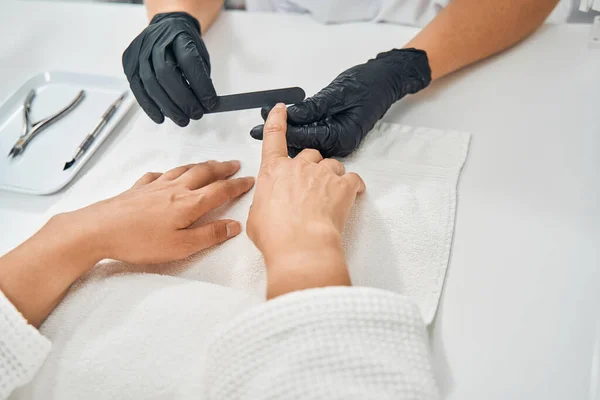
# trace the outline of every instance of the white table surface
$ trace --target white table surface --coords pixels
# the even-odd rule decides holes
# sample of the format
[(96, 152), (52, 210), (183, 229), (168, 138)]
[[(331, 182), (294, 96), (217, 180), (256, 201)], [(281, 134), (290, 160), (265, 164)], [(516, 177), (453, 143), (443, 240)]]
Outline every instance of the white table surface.
[[(588, 25), (546, 26), (518, 47), (434, 84), (425, 91), (395, 105), (383, 119), (408, 125), (467, 131), (473, 134), (470, 154), (460, 182), (457, 219), (451, 262), (436, 323), (431, 328), (431, 341), (438, 378), (446, 399), (600, 399), (600, 128), (600, 50), (587, 49)], [(218, 92), (227, 93), (299, 85), (310, 95), (328, 83), (339, 72), (382, 51), (403, 45), (417, 30), (400, 26), (359, 24), (323, 27), (303, 16), (223, 14), (206, 38), (213, 66), (213, 78)], [(0, 16), (0, 101), (7, 97), (32, 75), (44, 70), (61, 70), (122, 76), (121, 53), (147, 22), (140, 6), (2, 0)], [(39, 228), (44, 221), (43, 213), (63, 195), (36, 197), (0, 192), (0, 254), (9, 250)], [(102, 153), (114, 151), (127, 133), (127, 127), (145, 116), (138, 110), (92, 159), (73, 184), (84, 180), (86, 171), (102, 162)], [(174, 131), (174, 125), (166, 124), (162, 129)], [(192, 128), (202, 130), (202, 119)]]

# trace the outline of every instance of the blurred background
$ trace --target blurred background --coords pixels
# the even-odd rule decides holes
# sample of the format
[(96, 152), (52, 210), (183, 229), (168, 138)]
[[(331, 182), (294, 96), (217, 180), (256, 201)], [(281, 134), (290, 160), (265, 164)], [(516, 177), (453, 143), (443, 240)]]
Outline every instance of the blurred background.
[[(580, 0), (561, 0), (560, 6), (567, 7), (571, 9), (568, 16), (565, 21), (561, 21), (559, 22), (574, 23), (592, 23), (594, 17), (600, 14), (600, 12), (592, 10), (585, 12), (579, 11)], [(142, 4), (144, 0), (46, 0), (49, 1), (86, 2), (106, 2), (121, 3)], [(245, 0), (225, 0), (225, 9), (236, 9), (241, 10), (245, 9)], [(560, 21), (552, 21), (556, 23)]]

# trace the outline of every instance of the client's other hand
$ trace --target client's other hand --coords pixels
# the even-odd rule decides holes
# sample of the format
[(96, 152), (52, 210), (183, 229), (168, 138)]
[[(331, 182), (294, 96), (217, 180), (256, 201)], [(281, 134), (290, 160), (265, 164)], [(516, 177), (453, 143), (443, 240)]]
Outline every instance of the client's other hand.
[(71, 284), (84, 274), (103, 258), (110, 258), (131, 263), (159, 263), (184, 258), (198, 251), (222, 242), (240, 233), (241, 229), (239, 222), (230, 220), (216, 220), (201, 225), (195, 224), (203, 215), (248, 191), (254, 185), (254, 177), (226, 179), (239, 170), (240, 165), (238, 161), (220, 162), (210, 161), (205, 163), (182, 166), (163, 173), (147, 173), (132, 188), (117, 196), (82, 209), (55, 216), (37, 233), (19, 246), (0, 258), (0, 290), (32, 325), (39, 326), (65, 295)]
[(270, 112), (264, 127), (262, 161), (253, 202), (247, 224), (247, 233), (264, 256), (268, 275), (268, 298), (295, 290), (322, 286), (349, 285), (350, 281), (341, 242), (341, 234), (357, 194), (365, 191), (365, 184), (357, 174), (345, 172), (343, 165), (335, 159), (324, 159), (317, 150), (305, 149), (293, 159), (289, 159), (286, 140), (286, 110), (284, 104), (279, 104)]
[(204, 163), (181, 166), (164, 173), (147, 173), (134, 184), (132, 188), (115, 197), (74, 212), (71, 220), (71, 228), (87, 230), (91, 227), (96, 231), (95, 240), (99, 241), (102, 257), (115, 259), (132, 263), (158, 263), (184, 258), (196, 252), (222, 242), (240, 233), (241, 227), (239, 222), (231, 220), (218, 220), (195, 226), (196, 221), (208, 212), (247, 192), (254, 185), (254, 178), (250, 177), (226, 179), (240, 169), (239, 161), (218, 162), (209, 161)]

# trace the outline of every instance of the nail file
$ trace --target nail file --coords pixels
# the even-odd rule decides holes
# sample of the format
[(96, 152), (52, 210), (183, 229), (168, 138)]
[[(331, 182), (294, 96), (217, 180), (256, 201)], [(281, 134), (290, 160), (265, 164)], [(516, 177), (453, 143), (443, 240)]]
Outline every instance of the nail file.
[(206, 113), (216, 113), (258, 108), (265, 106), (272, 106), (278, 103), (291, 104), (301, 103), (305, 97), (305, 93), (303, 89), (298, 87), (287, 88), (271, 90), (252, 92), (221, 96), (218, 96), (216, 106)]

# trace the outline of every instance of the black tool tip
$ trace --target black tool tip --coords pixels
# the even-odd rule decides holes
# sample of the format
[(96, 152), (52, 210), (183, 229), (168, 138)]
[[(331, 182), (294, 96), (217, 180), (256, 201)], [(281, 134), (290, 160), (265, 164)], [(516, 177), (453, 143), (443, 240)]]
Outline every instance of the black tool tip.
[(75, 163), (75, 159), (72, 159), (72, 160), (65, 163), (63, 170), (67, 170), (68, 169)]

